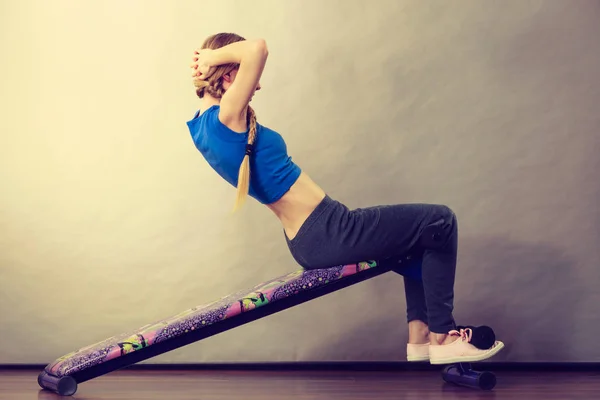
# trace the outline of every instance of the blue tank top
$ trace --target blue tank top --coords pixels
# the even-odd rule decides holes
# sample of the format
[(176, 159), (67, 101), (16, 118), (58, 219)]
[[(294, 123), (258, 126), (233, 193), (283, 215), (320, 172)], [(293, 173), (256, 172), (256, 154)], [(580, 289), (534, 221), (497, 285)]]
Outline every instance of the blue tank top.
[[(301, 169), (295, 164), (287, 153), (287, 146), (281, 135), (274, 131), (257, 123), (257, 135), (255, 140), (253, 152), (250, 157), (250, 176), (249, 195), (263, 204), (270, 204), (280, 199), (296, 181), (300, 175)], [(248, 132), (238, 133), (230, 129), (218, 119), (219, 105), (214, 105), (208, 109), (201, 115), (197, 111), (192, 120), (186, 122), (195, 145), (208, 163), (220, 176), (233, 186), (237, 187), (239, 169), (245, 153), (248, 136)]]

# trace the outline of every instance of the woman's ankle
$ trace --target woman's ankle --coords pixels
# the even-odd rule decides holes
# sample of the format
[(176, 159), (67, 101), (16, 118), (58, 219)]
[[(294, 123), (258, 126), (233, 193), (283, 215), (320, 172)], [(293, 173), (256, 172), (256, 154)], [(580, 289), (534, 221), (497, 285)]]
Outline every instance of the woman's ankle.
[(449, 344), (457, 340), (458, 337), (451, 335), (447, 333), (439, 333), (431, 332), (429, 336), (429, 340), (431, 345), (444, 345)]
[(411, 344), (425, 344), (429, 343), (430, 333), (428, 325), (423, 322), (419, 320), (413, 320), (408, 323), (409, 334), (408, 343)]

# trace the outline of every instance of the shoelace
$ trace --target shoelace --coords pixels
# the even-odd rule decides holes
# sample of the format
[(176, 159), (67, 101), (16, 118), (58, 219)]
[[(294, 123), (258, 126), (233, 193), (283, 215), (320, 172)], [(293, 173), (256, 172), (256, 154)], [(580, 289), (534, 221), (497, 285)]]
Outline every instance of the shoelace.
[(456, 330), (451, 330), (448, 335), (455, 335), (460, 336), (463, 341), (465, 341), (470, 342), (472, 337), (472, 330), (471, 328), (468, 328), (464, 329), (460, 329), (460, 331)]

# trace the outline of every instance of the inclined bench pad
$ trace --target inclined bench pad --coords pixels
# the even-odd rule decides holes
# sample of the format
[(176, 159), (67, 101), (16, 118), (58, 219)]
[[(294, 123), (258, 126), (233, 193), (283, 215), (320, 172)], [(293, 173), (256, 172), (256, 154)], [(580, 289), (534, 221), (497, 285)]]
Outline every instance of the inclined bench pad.
[(154, 344), (170, 340), (207, 327), (226, 319), (230, 319), (270, 303), (321, 287), (344, 278), (376, 267), (377, 263), (372, 261), (346, 265), (314, 270), (306, 270), (302, 269), (260, 284), (251, 289), (247, 289), (230, 295), (208, 304), (189, 309), (170, 318), (146, 325), (133, 332), (121, 334), (78, 350), (57, 359), (45, 368), (46, 372), (57, 377), (67, 376), (136, 351)]

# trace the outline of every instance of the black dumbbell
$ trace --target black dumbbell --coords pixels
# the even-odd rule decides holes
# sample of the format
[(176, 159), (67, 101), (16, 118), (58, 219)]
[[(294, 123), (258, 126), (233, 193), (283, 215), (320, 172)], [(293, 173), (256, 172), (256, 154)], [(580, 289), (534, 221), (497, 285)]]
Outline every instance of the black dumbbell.
[(494, 344), (496, 340), (495, 334), (492, 328), (488, 326), (472, 326), (468, 325), (466, 326), (457, 326), (457, 330), (465, 329), (470, 328), (472, 331), (472, 337), (470, 343), (479, 349), (484, 350), (490, 349)]

